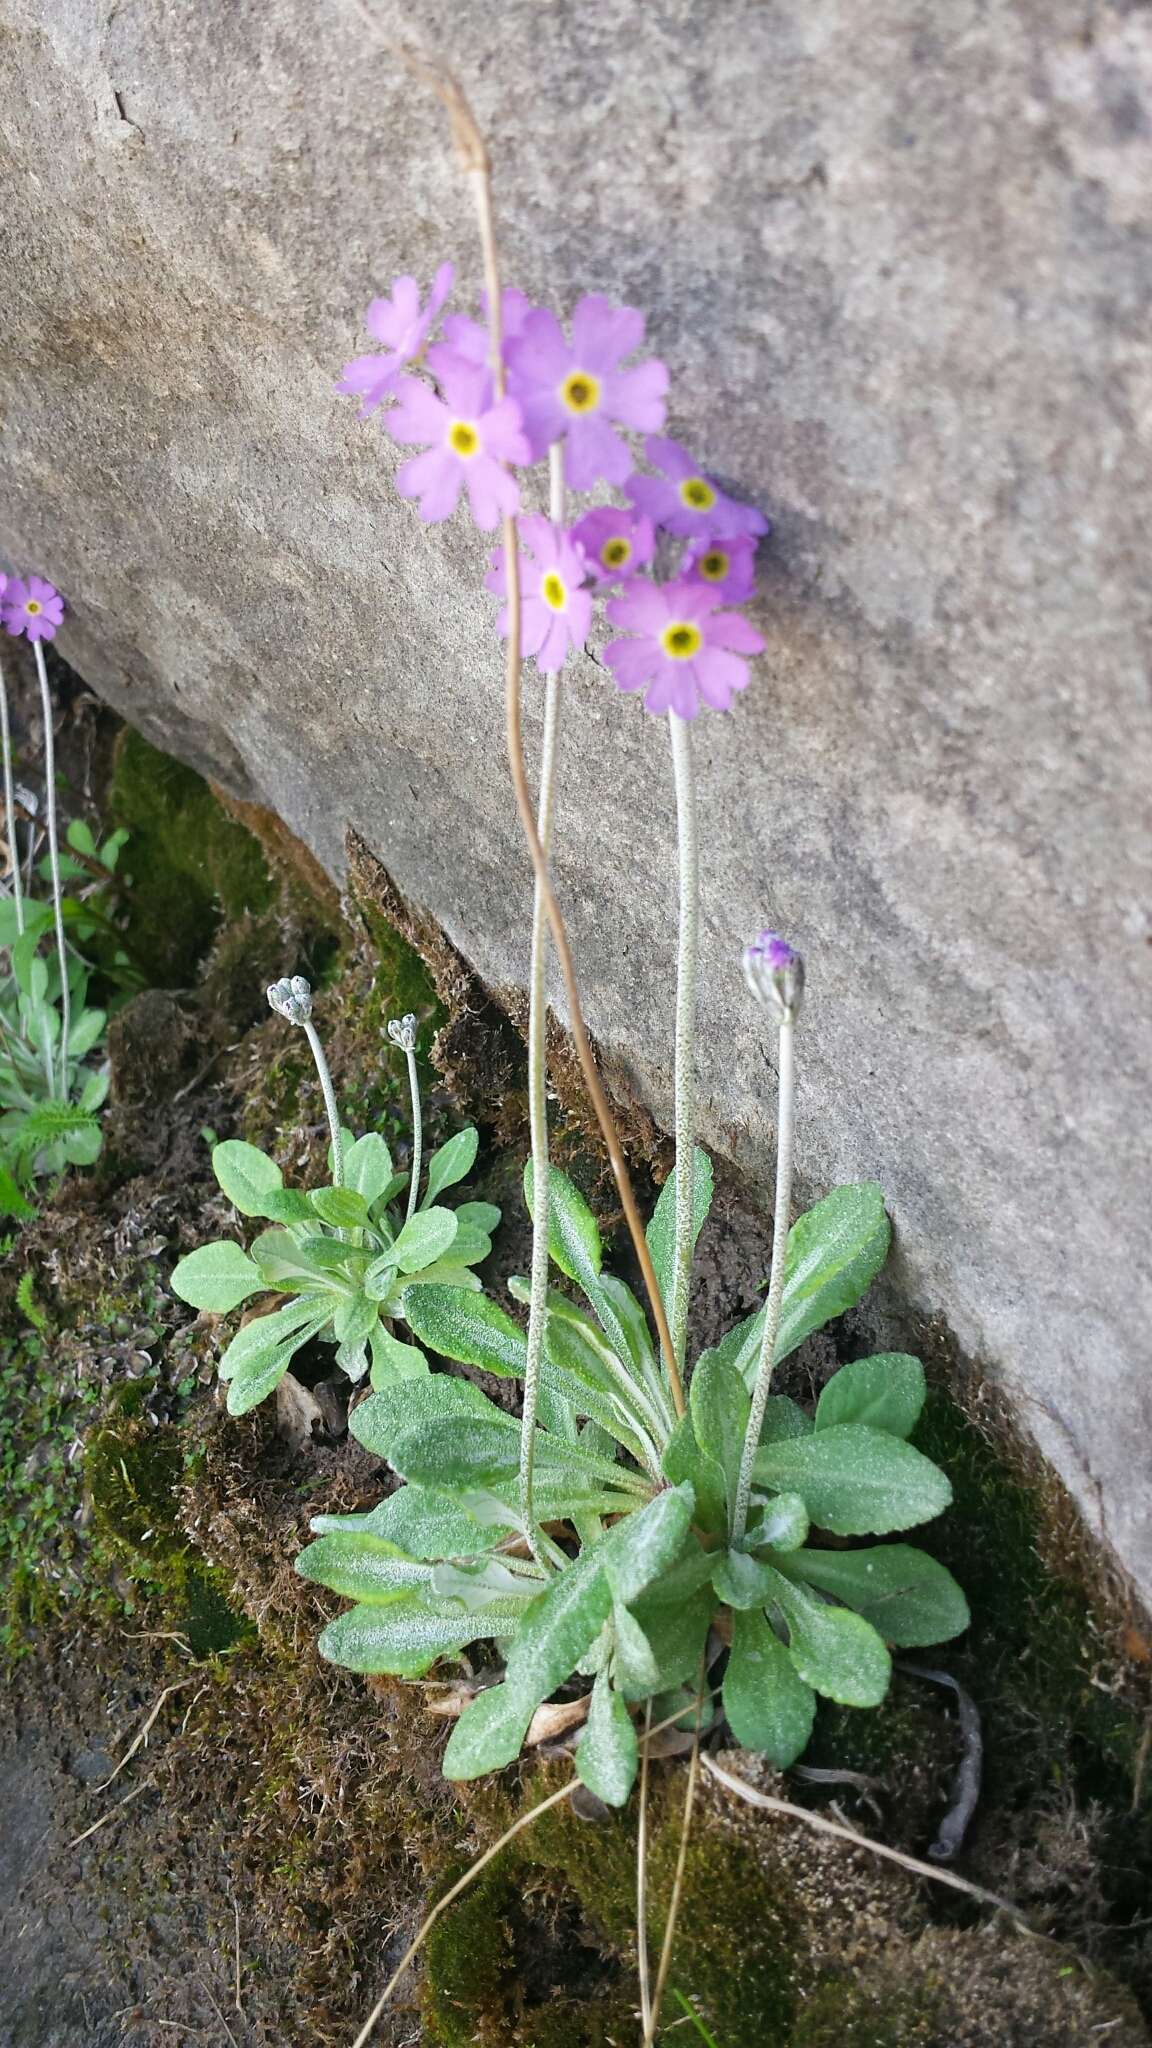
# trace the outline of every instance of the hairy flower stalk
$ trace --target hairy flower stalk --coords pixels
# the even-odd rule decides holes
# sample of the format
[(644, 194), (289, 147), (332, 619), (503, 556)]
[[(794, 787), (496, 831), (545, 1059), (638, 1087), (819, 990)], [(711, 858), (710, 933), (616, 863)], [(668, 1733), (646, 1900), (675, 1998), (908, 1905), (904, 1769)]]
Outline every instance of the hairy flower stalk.
[(5, 806), (5, 826), (9, 850), (16, 921), (18, 935), (24, 935), (25, 922), (19, 848), (16, 832), (13, 762), (7, 691), (2, 665), (0, 665), (0, 743), (3, 755), (3, 779)]
[(54, 739), (52, 706), (41, 640), (37, 638), (32, 642), (39, 684), (44, 725), (44, 751), (48, 837), (55, 930), (61, 985), (60, 1099), (66, 1101), (68, 1097), (70, 1010), (69, 970), (62, 907), (62, 887), (59, 860), (56, 801)]
[(312, 994), (310, 983), (303, 977), (284, 978), (267, 988), (266, 994), (270, 1007), (287, 1021), (304, 1029), (313, 1056), (322, 1092), (330, 1133), (332, 1157), (332, 1186), (343, 1186), (343, 1145), (339, 1115), (330, 1071), (319, 1037), (311, 1020)]
[(675, 1040), (675, 1232), (670, 1327), (677, 1364), (684, 1370), (693, 1250), (695, 1108), (695, 1054), (699, 896), (699, 867), (695, 794), (690, 725), (674, 710), (668, 713), (676, 790), (679, 879), (679, 927)]
[[(534, 1461), (540, 1372), (546, 1331), (549, 1260), (550, 1202), (547, 1103), (547, 1016), (546, 975), (548, 936), (544, 889), (538, 876), (535, 880), (531, 936), (528, 1053), (529, 1118), (533, 1174), (533, 1220), (529, 1312), (520, 1447), (519, 1494), (525, 1533), (539, 1562), (544, 1562), (536, 1540), (533, 1504)], [(544, 715), (536, 825), (545, 860), (550, 848), (561, 703), (561, 674), (558, 669), (545, 674)], [(561, 444), (555, 441), (549, 451), (550, 517), (555, 526), (563, 527), (565, 517), (565, 490)]]
[(387, 1035), (391, 1041), (406, 1053), (413, 1127), (412, 1152), (409, 1189), (405, 1221), (410, 1221), (416, 1209), (422, 1161), (422, 1108), (416, 1054), (416, 1019), (414, 1013), (409, 1013), (399, 1020), (389, 1020), (387, 1027)]
[(771, 1269), (758, 1365), (732, 1517), (732, 1545), (739, 1548), (745, 1535), (754, 1462), (759, 1445), (770, 1387), (783, 1297), (789, 1227), (793, 1157), (794, 1093), (794, 1029), (803, 994), (804, 972), (802, 957), (775, 933), (765, 932), (744, 951), (744, 972), (754, 996), (768, 1009), (778, 1028), (778, 1106), (776, 1175)]

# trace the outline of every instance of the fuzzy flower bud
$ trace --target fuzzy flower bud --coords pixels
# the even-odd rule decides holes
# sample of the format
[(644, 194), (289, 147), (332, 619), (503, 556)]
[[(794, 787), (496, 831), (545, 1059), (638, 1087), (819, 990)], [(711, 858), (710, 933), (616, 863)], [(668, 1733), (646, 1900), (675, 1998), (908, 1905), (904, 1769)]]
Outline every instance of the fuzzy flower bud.
[(387, 1027), (387, 1034), (390, 1040), (407, 1053), (415, 1052), (417, 1021), (414, 1013), (408, 1013), (402, 1018), (389, 1020)]
[(312, 991), (309, 983), (304, 977), (297, 975), (290, 978), (286, 977), (269, 986), (266, 992), (268, 1002), (273, 1011), (294, 1025), (302, 1026), (310, 1020), (312, 1011)]
[(753, 997), (772, 1012), (778, 1024), (794, 1021), (800, 1009), (804, 987), (804, 963), (802, 957), (777, 933), (765, 929), (745, 948), (742, 956), (745, 977)]

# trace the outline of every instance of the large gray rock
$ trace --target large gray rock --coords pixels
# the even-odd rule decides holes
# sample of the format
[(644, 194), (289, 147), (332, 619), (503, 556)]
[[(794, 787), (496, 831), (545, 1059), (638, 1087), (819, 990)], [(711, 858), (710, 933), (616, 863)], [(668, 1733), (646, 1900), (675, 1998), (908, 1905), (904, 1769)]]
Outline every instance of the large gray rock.
[[(1147, 7), (1048, 0), (727, 1), (426, 3), (410, 25), (384, 0), (378, 18), (457, 66), (491, 135), (509, 276), (563, 308), (588, 287), (640, 304), (673, 375), (672, 429), (776, 520), (758, 615), (769, 645), (744, 702), (696, 730), (706, 842), (702, 1078), (707, 1136), (762, 1176), (770, 1166), (769, 1064), (738, 973), (741, 942), (766, 921), (793, 935), (809, 956), (799, 1130), (809, 1188), (875, 1174), (891, 1197), (909, 1299), (948, 1314), (961, 1343), (995, 1370), (1096, 1527), (1152, 1591), (1147, 1278), (1149, 727), (1142, 632), (1148, 627), (1152, 22)], [(62, 649), (127, 717), (237, 790), (271, 803), (337, 873), (351, 822), (493, 983), (524, 980), (528, 874), (502, 769), (501, 669), (480, 541), (465, 517), (426, 532), (390, 486), (396, 451), (331, 390), (368, 298), (402, 268), (426, 277), (447, 253), (478, 283), (473, 223), (437, 106), (339, 1), (0, 0), (0, 113), (6, 233), (0, 538), (12, 558), (50, 573), (73, 605)], [(675, 888), (667, 735), (588, 657), (570, 679), (557, 866), (595, 1031), (667, 1115)]]

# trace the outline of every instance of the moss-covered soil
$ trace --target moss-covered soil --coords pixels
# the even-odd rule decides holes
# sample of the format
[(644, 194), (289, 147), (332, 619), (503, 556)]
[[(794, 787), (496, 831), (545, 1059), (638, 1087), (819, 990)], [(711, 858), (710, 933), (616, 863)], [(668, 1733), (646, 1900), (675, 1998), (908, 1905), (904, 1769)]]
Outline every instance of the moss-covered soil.
[[(295, 1183), (317, 1174), (324, 1149), (324, 1112), (303, 1042), (263, 1006), (263, 983), (300, 968), (321, 988), (317, 1011), (349, 1122), (408, 1144), (403, 1064), (381, 1037), (387, 1016), (417, 1011), (433, 1122), (481, 1121), (483, 1192), (506, 1205), (492, 1276), (525, 1269), (527, 1233), (516, 1190), (523, 1149), (523, 1060), (510, 1020), (436, 930), (413, 918), (363, 844), (352, 844), (349, 912), (273, 819), (223, 806), (197, 779), (112, 725), (77, 698), (76, 718), (98, 736), (103, 814), (129, 826), (129, 934), (154, 983), (117, 1018), (107, 1144), (98, 1169), (72, 1178), (12, 1244), (0, 1275), (0, 1931), (0, 2041), (18, 2048), (207, 2042), (350, 2044), (427, 1906), (515, 1816), (562, 1782), (570, 1767), (560, 1748), (463, 1795), (438, 1775), (446, 1723), (428, 1713), (429, 1688), (361, 1680), (321, 1664), (312, 1645), (332, 1600), (292, 1572), (313, 1512), (372, 1505), (387, 1479), (334, 1419), (301, 1442), (270, 1404), (238, 1423), (221, 1412), (214, 1365), (231, 1326), (186, 1311), (165, 1288), (175, 1258), (235, 1223), (208, 1170), (212, 1138), (236, 1134), (270, 1147)], [(1082, 1542), (1062, 1494), (1019, 1450), (990, 1390), (957, 1360), (939, 1331), (918, 1336), (935, 1384), (919, 1440), (951, 1473), (957, 1504), (925, 1539), (966, 1584), (975, 1618), (967, 1639), (923, 1656), (966, 1686), (981, 1711), (986, 1750), (983, 1794), (957, 1869), (1019, 1905), (1037, 1934), (871, 1856), (750, 1809), (704, 1778), (690, 1851), (664, 2038), (725, 2048), (1060, 2048), (1148, 2043), (1139, 2005), (1152, 2001), (1150, 1648), (1144, 1622)], [(440, 1922), (377, 2032), (380, 2042), (582, 2048), (638, 2043), (634, 1815), (586, 1817), (560, 1805), (523, 1832)], [(948, 1688), (901, 1672), (879, 1713), (824, 1709), (806, 1764), (853, 1780), (779, 1779), (710, 1738), (731, 1769), (922, 1858), (947, 1807), (961, 1746)], [(703, 1240), (695, 1335), (706, 1342), (753, 1305), (768, 1253), (767, 1229), (739, 1186), (723, 1183)], [(657, 1946), (677, 1853), (686, 1764), (674, 1756), (652, 1768), (648, 1932)], [(872, 1335), (862, 1317), (813, 1340), (788, 1363), (789, 1388), (805, 1399)], [(558, 1044), (567, 1158), (609, 1212), (576, 1080)], [(668, 1158), (643, 1113), (627, 1113), (640, 1178), (661, 1175)], [(105, 1783), (155, 1709), (146, 1741)]]

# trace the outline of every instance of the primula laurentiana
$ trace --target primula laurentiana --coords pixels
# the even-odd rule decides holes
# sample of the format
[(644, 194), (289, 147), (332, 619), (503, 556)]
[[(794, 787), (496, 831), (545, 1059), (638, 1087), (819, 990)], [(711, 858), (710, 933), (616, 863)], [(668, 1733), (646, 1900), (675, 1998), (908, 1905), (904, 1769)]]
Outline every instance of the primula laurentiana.
[(456, 359), (439, 367), (440, 397), (415, 377), (402, 377), (397, 388), (397, 405), (384, 416), (387, 430), (400, 445), (425, 445), (425, 452), (405, 462), (397, 473), (396, 486), (403, 497), (418, 499), (420, 515), (428, 524), (446, 518), (455, 510), (462, 487), (467, 489), (472, 514), (481, 530), (492, 531), (505, 513), (515, 512), (519, 503), (519, 489), (503, 464), (530, 462), (531, 452), (517, 405), (513, 399), (493, 400), (490, 375), (485, 368)]
[(613, 624), (630, 628), (638, 637), (609, 642), (604, 655), (620, 691), (646, 690), (645, 708), (656, 715), (671, 710), (687, 721), (694, 718), (702, 702), (718, 710), (729, 710), (734, 694), (745, 687), (749, 678), (745, 657), (763, 651), (764, 639), (741, 614), (716, 610), (717, 598), (704, 584), (684, 580), (661, 586), (639, 580), (606, 605), (606, 615)]
[(624, 581), (652, 560), (655, 546), (655, 536), (651, 521), (627, 508), (603, 507), (586, 513), (572, 529), (572, 539), (584, 551), (590, 572), (597, 582), (605, 584)]
[(713, 480), (704, 475), (690, 454), (679, 444), (665, 437), (650, 436), (645, 443), (645, 458), (662, 474), (656, 478), (635, 473), (627, 481), (627, 494), (637, 508), (670, 533), (709, 540), (766, 533), (768, 522), (757, 509), (729, 498)]
[[(490, 338), (487, 323), (487, 297), (482, 293), (480, 302), (482, 318), (478, 321), (457, 313), (446, 317), (442, 325), (444, 340), (430, 357), (430, 366), (434, 369), (456, 356), (473, 363), (488, 364), (490, 355)], [(503, 354), (507, 355), (509, 344), (518, 338), (533, 307), (527, 296), (516, 287), (505, 287), (501, 294), (501, 329)]]
[(368, 417), (396, 388), (405, 365), (421, 356), (434, 322), (452, 286), (455, 270), (451, 262), (442, 263), (437, 271), (426, 307), (421, 307), (418, 283), (410, 275), (394, 278), (391, 299), (379, 298), (372, 300), (364, 320), (368, 333), (391, 352), (387, 354), (369, 353), (348, 362), (336, 387), (338, 393), (361, 397), (360, 418)]
[(754, 563), (756, 543), (749, 534), (725, 540), (704, 539), (693, 542), (686, 552), (682, 573), (685, 577), (705, 583), (717, 599), (729, 603), (743, 603), (753, 598), (755, 585)]
[(31, 642), (52, 640), (63, 619), (64, 601), (53, 585), (33, 574), (26, 579), (16, 578), (9, 580), (0, 599), (0, 621), (8, 632), (15, 636), (23, 635)]
[(570, 343), (553, 313), (545, 309), (532, 310), (507, 353), (511, 391), (520, 404), (534, 459), (542, 457), (552, 442), (565, 439), (565, 480), (573, 490), (590, 489), (599, 479), (622, 485), (633, 471), (632, 455), (617, 425), (648, 433), (663, 425), (668, 379), (666, 365), (654, 358), (629, 368), (621, 362), (644, 342), (645, 318), (635, 308), (615, 307), (600, 293), (581, 297), (573, 313)]
[[(561, 669), (570, 650), (580, 647), (586, 638), (592, 617), (592, 596), (583, 586), (587, 572), (584, 556), (573, 537), (541, 515), (531, 515), (517, 521), (522, 546), (521, 585), (522, 653), (534, 657), (541, 671), (554, 674)], [(506, 597), (505, 549), (498, 547), (492, 558), (492, 567), (485, 580), (486, 589)], [(498, 631), (507, 638), (509, 609), (505, 606), (498, 619)]]
[(774, 1014), (778, 1021), (794, 1019), (800, 1008), (804, 987), (804, 964), (802, 956), (778, 934), (765, 929), (744, 950), (742, 958), (746, 981), (754, 997)]

